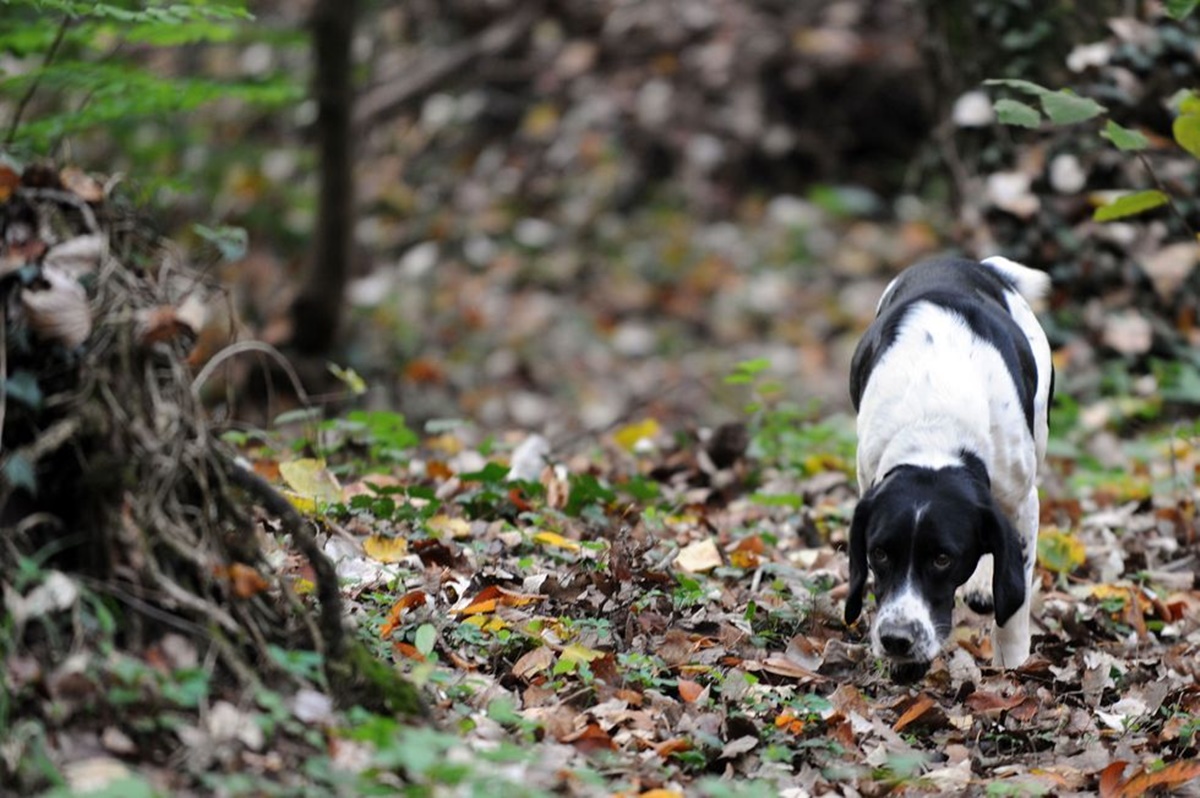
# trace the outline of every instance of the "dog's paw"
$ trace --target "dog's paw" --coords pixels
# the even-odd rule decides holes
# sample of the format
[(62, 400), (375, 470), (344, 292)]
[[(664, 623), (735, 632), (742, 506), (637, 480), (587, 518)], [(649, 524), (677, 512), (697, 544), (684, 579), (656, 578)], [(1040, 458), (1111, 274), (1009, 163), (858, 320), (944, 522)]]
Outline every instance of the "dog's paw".
[(994, 603), (991, 591), (967, 591), (964, 597), (965, 602), (972, 611), (978, 614), (992, 614), (994, 611)]
[(992, 614), (994, 610), (994, 602), (992, 589), (993, 573), (993, 559), (991, 555), (984, 555), (980, 560), (975, 571), (965, 584), (963, 593), (964, 601), (971, 610), (980, 614)]

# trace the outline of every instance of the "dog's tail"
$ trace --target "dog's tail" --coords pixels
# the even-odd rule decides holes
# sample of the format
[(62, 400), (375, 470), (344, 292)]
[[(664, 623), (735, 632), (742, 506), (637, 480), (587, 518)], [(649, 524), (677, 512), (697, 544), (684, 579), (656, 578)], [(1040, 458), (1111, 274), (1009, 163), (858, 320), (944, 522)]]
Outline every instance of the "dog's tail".
[(989, 266), (1006, 278), (1025, 299), (1032, 304), (1044, 298), (1048, 293), (1051, 283), (1049, 275), (1000, 256), (993, 256), (983, 260), (982, 263)]

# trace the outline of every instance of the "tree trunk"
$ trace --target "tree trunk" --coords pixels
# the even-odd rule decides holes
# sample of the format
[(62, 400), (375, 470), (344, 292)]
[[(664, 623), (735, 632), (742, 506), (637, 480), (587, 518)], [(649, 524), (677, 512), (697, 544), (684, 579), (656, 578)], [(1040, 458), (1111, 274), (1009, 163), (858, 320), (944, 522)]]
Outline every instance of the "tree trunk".
[(318, 356), (327, 353), (336, 340), (342, 317), (345, 288), (348, 278), (354, 222), (354, 196), (352, 134), (353, 87), (351, 47), (359, 0), (316, 0), (311, 19), (315, 65), (313, 89), (318, 105), (316, 135), (319, 159), (319, 195), (312, 259), (308, 264), (301, 288), (292, 308), (293, 327), (292, 344), (301, 355)]

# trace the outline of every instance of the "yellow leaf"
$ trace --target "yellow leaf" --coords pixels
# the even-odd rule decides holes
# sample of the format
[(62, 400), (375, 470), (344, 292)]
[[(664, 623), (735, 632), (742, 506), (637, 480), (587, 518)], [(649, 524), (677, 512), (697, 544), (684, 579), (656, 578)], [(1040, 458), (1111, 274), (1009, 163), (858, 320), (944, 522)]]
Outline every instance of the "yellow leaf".
[(408, 555), (408, 543), (406, 539), (375, 534), (368, 537), (363, 543), (364, 552), (370, 557), (382, 563), (396, 563), (405, 559)]
[(499, 604), (498, 600), (494, 598), (477, 600), (462, 608), (458, 609), (451, 609), (451, 613), (473, 616), (477, 616), (488, 613), (494, 612)]
[(497, 616), (490, 616), (487, 620), (481, 627), (482, 630), (491, 633), (495, 633), (508, 628), (508, 624), (501, 618)]
[(315, 515), (317, 512), (317, 502), (313, 499), (302, 496), (291, 491), (286, 490), (281, 492), (295, 508), (303, 515)]
[(279, 463), (280, 472), (285, 482), (297, 496), (314, 502), (314, 510), (316, 505), (340, 502), (343, 498), (342, 488), (333, 474), (329, 472), (323, 459), (311, 458), (305, 458)]
[(554, 532), (540, 531), (533, 536), (534, 541), (548, 546), (565, 549), (569, 551), (578, 551), (582, 548), (579, 543), (568, 539)]
[(462, 518), (453, 518), (444, 514), (439, 514), (429, 519), (426, 523), (428, 530), (435, 535), (452, 538), (464, 538), (470, 535), (470, 523)]
[(559, 119), (559, 113), (556, 107), (550, 103), (544, 102), (532, 106), (526, 114), (522, 124), (522, 131), (534, 139), (546, 139), (552, 136), (558, 125)]
[(654, 418), (648, 418), (641, 421), (632, 423), (619, 428), (613, 433), (613, 437), (617, 444), (628, 451), (633, 451), (641, 440), (651, 440), (661, 433), (660, 425)]
[(1131, 591), (1129, 587), (1117, 585), (1105, 584), (1098, 584), (1093, 587), (1091, 591), (1091, 596), (1101, 601), (1112, 599), (1119, 599), (1124, 603), (1128, 603), (1131, 595)]
[(606, 655), (604, 652), (588, 648), (580, 644), (573, 643), (566, 646), (562, 651), (560, 655), (560, 660), (568, 662), (579, 663), (589, 663)]
[(494, 615), (486, 614), (476, 614), (463, 619), (462, 623), (474, 625), (482, 631), (494, 634), (508, 628), (508, 624), (502, 619)]
[(293, 582), (292, 587), (293, 591), (298, 595), (309, 595), (315, 592), (315, 584), (310, 580), (298, 576)]
[(1041, 532), (1038, 539), (1037, 550), (1039, 563), (1049, 570), (1063, 574), (1069, 573), (1086, 561), (1086, 550), (1084, 544), (1070, 533), (1051, 528)]
[(425, 442), (427, 448), (452, 456), (460, 453), (464, 447), (462, 440), (456, 435), (452, 433), (446, 433), (428, 438)]

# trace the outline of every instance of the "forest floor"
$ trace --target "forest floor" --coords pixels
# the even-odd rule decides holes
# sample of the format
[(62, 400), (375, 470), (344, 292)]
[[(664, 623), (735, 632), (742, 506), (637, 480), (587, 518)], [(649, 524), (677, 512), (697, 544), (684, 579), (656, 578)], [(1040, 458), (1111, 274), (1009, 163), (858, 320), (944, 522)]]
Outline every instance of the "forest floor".
[[(1104, 428), (1107, 404), (1062, 409), (1044, 479), (1033, 658), (1016, 672), (990, 668), (989, 621), (961, 608), (949, 644), (922, 681), (897, 685), (865, 645), (866, 620), (848, 629), (841, 620), (847, 573), (845, 540), (855, 501), (853, 420), (843, 412), (802, 410), (785, 400), (766, 360), (735, 364), (721, 385), (748, 405), (739, 419), (709, 428), (647, 411), (602, 430), (554, 443), (536, 433), (495, 433), (467, 421), (433, 420), (418, 428), (396, 412), (357, 410), (323, 422), (310, 417), (282, 426), (289, 431), (228, 434), (260, 474), (279, 484), (321, 531), (360, 639), (421, 689), (429, 714), (418, 720), (332, 706), (313, 652), (278, 651), (278, 664), (311, 687), (297, 691), (229, 691), (211, 674), (211, 654), (170, 634), (144, 653), (92, 644), (54, 673), (41, 674), (33, 659), (17, 653), (3, 664), (16, 724), (3, 752), (13, 772), (40, 772), (54, 795), (694, 795), (719, 796), (918, 793), (1134, 796), (1157, 790), (1192, 791), (1198, 774), (1200, 595), (1195, 591), (1197, 429), (1177, 424), (1147, 424), (1125, 437)], [(265, 517), (259, 531), (272, 563), (291, 575), (298, 594), (311, 590), (311, 573)], [(35, 571), (22, 588), (25, 620), (64, 610), (46, 597), (56, 580)]]

